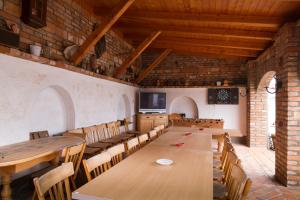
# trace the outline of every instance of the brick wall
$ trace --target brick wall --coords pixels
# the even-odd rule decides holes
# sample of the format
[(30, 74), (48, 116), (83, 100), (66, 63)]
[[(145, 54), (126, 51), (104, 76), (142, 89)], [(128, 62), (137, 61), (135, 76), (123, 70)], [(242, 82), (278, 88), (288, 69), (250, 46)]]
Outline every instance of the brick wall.
[[(247, 70), (245, 66), (245, 61), (241, 60), (229, 60), (210, 58), (200, 57), (202, 56), (183, 55), (172, 53), (141, 82), (142, 86), (150, 87), (157, 86), (161, 87), (168, 86), (215, 86), (217, 81), (222, 81), (226, 80), (230, 81), (231, 85), (242, 85), (246, 84), (247, 76)], [(154, 52), (148, 51), (142, 55), (143, 65), (144, 68), (148, 66), (159, 55)], [(159, 82), (156, 80), (160, 80)]]
[[(22, 51), (29, 52), (29, 45), (35, 43), (40, 43), (44, 48), (48, 48), (50, 53), (41, 56), (49, 57), (54, 60), (64, 60), (63, 52), (66, 47), (75, 44), (82, 44), (87, 37), (92, 31), (95, 23), (100, 22), (97, 20), (78, 5), (72, 1), (68, 0), (55, 0), (48, 1), (47, 14), (47, 26), (39, 29), (33, 28), (25, 24), (20, 20), (21, 12), (21, 0), (4, 0), (4, 6), (2, 10), (0, 7), (0, 16), (11, 22), (16, 23), (20, 29), (20, 50)], [(133, 49), (131, 45), (124, 41), (122, 37), (110, 30), (105, 36), (106, 38), (106, 51), (97, 62), (100, 67), (104, 70), (103, 74), (110, 75), (114, 72), (115, 68), (121, 65), (124, 60), (128, 57)], [(122, 78), (132, 80), (133, 73), (137, 73), (134, 69), (131, 74), (129, 73)], [(141, 62), (139, 58), (138, 61), (133, 64), (137, 69)]]
[(251, 146), (260, 146), (264, 145), (264, 137), (266, 133), (266, 96), (266, 92), (263, 87), (265, 87), (274, 73), (283, 81), (283, 88), (276, 93), (276, 167), (276, 178), (285, 185), (296, 186), (300, 186), (300, 97), (300, 81), (298, 71), (300, 63), (299, 55), (300, 53), (300, 28), (295, 26), (295, 24), (286, 24), (279, 31), (272, 47), (267, 50), (256, 60), (248, 63), (248, 85), (249, 89), (248, 104), (249, 111), (248, 114), (248, 144)]

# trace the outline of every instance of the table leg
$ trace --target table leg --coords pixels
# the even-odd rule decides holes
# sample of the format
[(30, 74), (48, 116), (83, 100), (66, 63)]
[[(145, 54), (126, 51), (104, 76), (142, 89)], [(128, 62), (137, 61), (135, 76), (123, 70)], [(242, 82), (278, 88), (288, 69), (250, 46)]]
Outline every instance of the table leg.
[(3, 186), (1, 194), (2, 200), (11, 200), (11, 195), (10, 180), (10, 175), (3, 175), (2, 178), (2, 182)]

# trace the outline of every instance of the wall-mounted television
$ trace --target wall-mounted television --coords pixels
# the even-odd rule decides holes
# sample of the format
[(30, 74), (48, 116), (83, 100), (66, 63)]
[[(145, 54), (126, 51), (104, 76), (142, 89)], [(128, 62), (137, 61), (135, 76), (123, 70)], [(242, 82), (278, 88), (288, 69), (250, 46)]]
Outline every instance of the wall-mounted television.
[(166, 93), (156, 92), (140, 92), (139, 99), (139, 112), (146, 113), (165, 113), (166, 111)]

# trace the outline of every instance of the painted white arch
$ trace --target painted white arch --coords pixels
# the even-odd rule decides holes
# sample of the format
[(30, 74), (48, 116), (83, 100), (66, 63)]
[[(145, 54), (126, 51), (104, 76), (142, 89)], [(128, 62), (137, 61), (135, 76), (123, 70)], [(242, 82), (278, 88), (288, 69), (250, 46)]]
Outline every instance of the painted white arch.
[(172, 101), (170, 105), (170, 113), (185, 113), (187, 119), (188, 118), (198, 118), (199, 114), (198, 107), (195, 101), (195, 100), (190, 97), (184, 96), (180, 96), (182, 97), (177, 97), (174, 99)]
[(50, 86), (43, 89), (39, 92), (34, 100), (33, 100), (29, 115), (29, 123), (30, 131), (36, 131), (47, 130), (51, 135), (55, 133), (63, 132), (67, 130), (74, 129), (75, 127), (75, 111), (73, 102), (71, 97), (67, 90), (57, 85), (53, 85), (55, 86)]
[(127, 95), (125, 94), (123, 94), (120, 99), (118, 105), (117, 115), (117, 119), (121, 119), (119, 120), (126, 118), (130, 118), (132, 116), (131, 111), (131, 107), (132, 107), (129, 99)]

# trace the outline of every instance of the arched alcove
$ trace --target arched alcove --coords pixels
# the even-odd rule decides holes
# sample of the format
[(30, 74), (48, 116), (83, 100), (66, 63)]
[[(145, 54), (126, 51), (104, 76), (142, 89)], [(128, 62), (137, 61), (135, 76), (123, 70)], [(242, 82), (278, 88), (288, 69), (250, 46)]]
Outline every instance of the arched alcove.
[(184, 113), (187, 119), (188, 118), (198, 118), (198, 107), (195, 101), (191, 98), (190, 97), (182, 96), (183, 97), (178, 97), (173, 100), (170, 105), (170, 113)]
[(75, 111), (73, 102), (69, 93), (63, 88), (59, 86), (50, 86), (46, 88), (39, 92), (39, 93), (32, 104), (30, 111), (30, 122), (29, 126), (30, 131), (35, 131), (48, 130), (49, 134), (54, 134), (66, 131), (67, 130), (75, 128)]
[(131, 104), (129, 99), (127, 95), (125, 94), (123, 94), (120, 99), (118, 105), (117, 115), (117, 119), (119, 119), (130, 118), (131, 116)]

